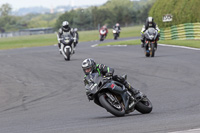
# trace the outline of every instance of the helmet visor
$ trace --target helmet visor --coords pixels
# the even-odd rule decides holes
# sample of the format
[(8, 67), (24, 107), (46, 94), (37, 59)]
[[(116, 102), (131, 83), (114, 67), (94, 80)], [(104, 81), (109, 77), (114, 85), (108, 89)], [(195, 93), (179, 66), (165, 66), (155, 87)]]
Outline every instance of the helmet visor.
[(85, 68), (84, 70), (85, 74), (89, 74), (91, 71), (92, 70), (90, 66), (89, 68)]

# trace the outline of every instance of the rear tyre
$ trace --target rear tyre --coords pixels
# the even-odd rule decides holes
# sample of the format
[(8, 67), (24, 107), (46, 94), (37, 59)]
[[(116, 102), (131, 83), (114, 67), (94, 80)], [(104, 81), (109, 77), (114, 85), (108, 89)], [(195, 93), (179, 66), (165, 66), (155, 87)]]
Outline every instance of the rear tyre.
[(139, 112), (143, 114), (147, 114), (151, 112), (153, 108), (152, 104), (148, 98), (146, 97), (144, 98), (139, 102), (136, 104), (135, 109)]
[[(125, 111), (123, 105), (122, 107), (121, 103), (115, 103), (115, 105), (108, 101), (110, 100), (111, 101), (109, 97), (108, 98), (106, 94), (103, 94), (99, 96), (99, 100), (102, 106), (109, 112), (114, 115), (118, 117), (124, 116), (125, 115)], [(113, 106), (118, 106), (118, 108), (116, 107)]]

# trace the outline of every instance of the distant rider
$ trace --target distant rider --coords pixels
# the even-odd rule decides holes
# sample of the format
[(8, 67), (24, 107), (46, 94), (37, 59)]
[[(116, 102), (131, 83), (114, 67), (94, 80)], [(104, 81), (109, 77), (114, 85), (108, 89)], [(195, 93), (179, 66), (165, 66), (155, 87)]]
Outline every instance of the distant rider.
[[(96, 64), (96, 63), (93, 59), (89, 58), (85, 59), (82, 63), (82, 68), (85, 74), (84, 81), (85, 81), (86, 76), (89, 74), (97, 72), (101, 75), (104, 76), (112, 77), (112, 79), (121, 83), (132, 93), (132, 95), (136, 97), (137, 98), (141, 98), (145, 95), (143, 93), (138, 90), (137, 90), (130, 85), (122, 76), (114, 75), (113, 77), (114, 71), (114, 69), (113, 68), (109, 68), (109, 67), (103, 64)], [(86, 82), (84, 82), (85, 84), (86, 86)], [(90, 99), (91, 100), (89, 96), (88, 99)]]
[(75, 46), (75, 48), (78, 43), (79, 39), (78, 29), (76, 28), (74, 28), (73, 31), (73, 35), (75, 39), (74, 41), (75, 43), (74, 42)]
[[(71, 28), (70, 27), (68, 21), (63, 21), (62, 26), (59, 30), (58, 33), (58, 37), (60, 41), (58, 44), (58, 47), (61, 48), (61, 43), (66, 44), (64, 43), (66, 42), (62, 41), (63, 37), (63, 35), (69, 35), (73, 37), (74, 40), (74, 30)], [(76, 47), (76, 42), (75, 45), (74, 47)], [(75, 51), (75, 48), (72, 50)]]
[(113, 27), (114, 30), (118, 30), (118, 35), (120, 35), (121, 27), (120, 29), (120, 24), (118, 23), (116, 23)]
[(108, 32), (107, 26), (105, 25), (101, 27), (99, 31), (100, 33), (101, 30), (105, 30), (106, 32), (105, 36), (107, 36)]
[[(158, 31), (158, 39), (159, 41), (160, 34), (160, 30), (154, 21), (153, 17), (148, 17), (146, 20), (145, 26), (144, 24), (143, 27), (141, 31), (141, 47), (143, 48), (145, 43), (145, 39), (144, 32), (149, 28), (153, 28)], [(157, 43), (156, 41), (155, 47), (157, 48)]]

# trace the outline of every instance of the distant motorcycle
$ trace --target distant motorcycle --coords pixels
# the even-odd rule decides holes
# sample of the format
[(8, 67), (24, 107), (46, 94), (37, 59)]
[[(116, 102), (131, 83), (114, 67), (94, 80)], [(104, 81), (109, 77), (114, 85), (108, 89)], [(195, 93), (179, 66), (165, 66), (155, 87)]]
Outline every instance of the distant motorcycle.
[[(85, 82), (86, 86), (85, 85), (86, 90), (86, 94), (90, 100), (94, 100), (95, 103), (100, 106), (104, 108), (109, 112), (114, 115), (118, 117), (123, 116), (132, 112), (135, 110), (139, 111), (140, 113), (145, 114), (150, 113), (152, 110), (152, 105), (150, 101), (146, 96), (142, 98), (137, 99), (133, 97), (131, 93), (128, 91), (126, 89), (124, 85), (117, 81), (112, 80), (112, 78), (110, 77), (103, 77), (98, 74), (100, 73), (94, 73), (87, 75), (87, 76), (84, 82)], [(124, 75), (125, 80), (126, 79), (126, 75)]]
[(150, 28), (146, 30), (144, 34), (145, 38), (145, 43), (144, 48), (145, 52), (145, 56), (147, 57), (151, 56), (149, 57), (154, 57), (156, 49), (157, 49), (155, 45), (157, 44), (158, 38), (158, 34), (157, 30), (154, 29), (154, 28)]
[(59, 39), (58, 35), (57, 34), (57, 38), (60, 45), (60, 50), (62, 51), (60, 51), (64, 57), (64, 58), (67, 62), (67, 59), (69, 61), (71, 57), (72, 54), (74, 54), (74, 38), (70, 35), (63, 35), (62, 39)]
[(75, 48), (78, 43), (79, 38), (78, 29), (76, 28), (73, 29), (74, 42), (74, 46)]
[(101, 28), (99, 32), (100, 34), (100, 41), (103, 41), (106, 37), (106, 33), (107, 35), (106, 30), (102, 29)]
[(114, 40), (117, 40), (118, 36), (119, 38), (120, 30), (118, 28), (114, 28), (116, 29), (113, 29), (113, 32)]

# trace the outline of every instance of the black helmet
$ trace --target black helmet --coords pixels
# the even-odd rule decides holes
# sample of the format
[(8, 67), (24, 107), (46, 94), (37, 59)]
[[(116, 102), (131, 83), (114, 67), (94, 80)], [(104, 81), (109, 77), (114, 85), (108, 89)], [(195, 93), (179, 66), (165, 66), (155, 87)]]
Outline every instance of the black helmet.
[(154, 19), (152, 18), (154, 17), (148, 17), (146, 20), (147, 25), (151, 27), (152, 26), (153, 26)]
[(68, 21), (63, 21), (62, 25), (62, 29), (63, 31), (68, 32), (70, 29)]
[(96, 67), (96, 63), (93, 59), (89, 58), (85, 59), (82, 63), (82, 68), (85, 74), (87, 75), (92, 73), (94, 69), (95, 71)]

